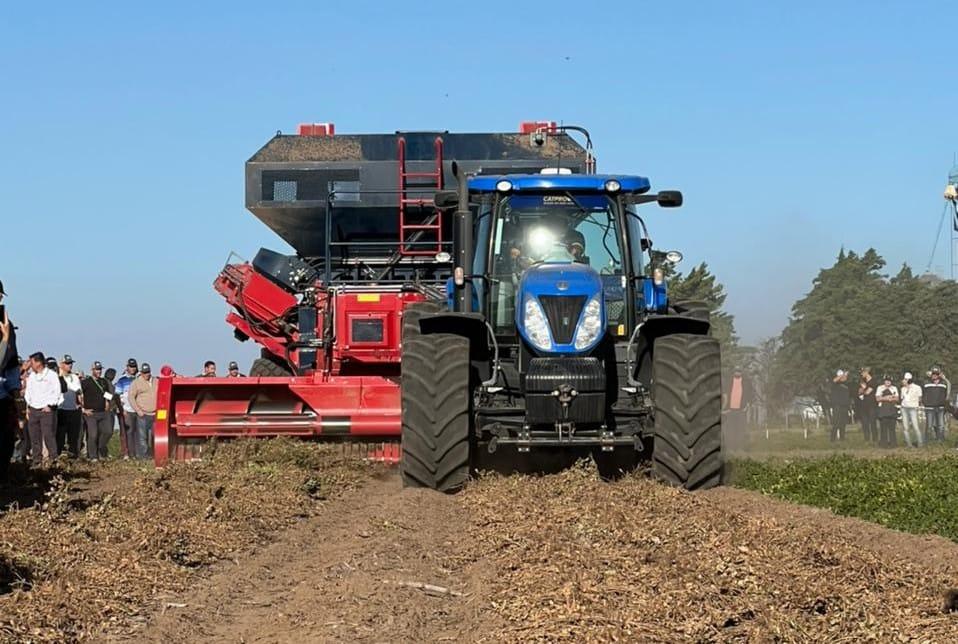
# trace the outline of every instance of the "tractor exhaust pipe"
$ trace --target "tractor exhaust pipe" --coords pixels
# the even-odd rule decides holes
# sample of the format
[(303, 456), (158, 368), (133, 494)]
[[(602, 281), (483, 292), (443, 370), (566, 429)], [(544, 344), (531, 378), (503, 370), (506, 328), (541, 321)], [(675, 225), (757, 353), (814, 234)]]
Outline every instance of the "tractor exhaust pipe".
[(471, 312), (473, 287), (469, 278), (473, 269), (473, 218), (469, 203), (468, 177), (463, 173), (457, 163), (452, 161), (452, 172), (458, 183), (458, 202), (453, 221), (455, 262), (455, 289), (454, 308), (456, 312)]

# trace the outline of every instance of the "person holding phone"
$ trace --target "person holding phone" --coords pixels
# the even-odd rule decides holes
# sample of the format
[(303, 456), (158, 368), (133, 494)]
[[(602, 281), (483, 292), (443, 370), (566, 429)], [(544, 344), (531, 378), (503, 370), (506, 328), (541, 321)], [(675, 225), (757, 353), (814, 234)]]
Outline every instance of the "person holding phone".
[[(0, 481), (5, 480), (14, 449), (19, 426), (19, 415), (17, 407), (17, 397), (21, 387), (19, 364), (14, 354), (13, 360), (8, 360), (7, 356), (13, 331), (5, 309), (0, 314), (0, 373)], [(0, 298), (3, 294), (2, 285), (0, 282)]]

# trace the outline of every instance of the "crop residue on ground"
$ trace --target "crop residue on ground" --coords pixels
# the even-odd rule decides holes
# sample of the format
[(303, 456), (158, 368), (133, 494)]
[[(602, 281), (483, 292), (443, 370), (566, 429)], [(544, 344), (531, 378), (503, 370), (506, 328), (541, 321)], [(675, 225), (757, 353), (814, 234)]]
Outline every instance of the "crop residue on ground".
[(355, 459), (345, 460), (329, 447), (281, 440), (240, 442), (221, 447), (203, 463), (181, 463), (159, 471), (126, 461), (93, 466), (81, 463), (62, 466), (49, 481), (43, 506), (7, 512), (0, 517), (0, 641), (60, 642), (91, 638), (103, 630), (127, 630), (144, 621), (158, 599), (184, 590), (198, 571), (268, 541), (274, 532), (314, 511), (320, 499), (356, 485), (366, 477), (367, 467)]
[(492, 477), (471, 487), (464, 496), (475, 520), (472, 557), (489, 559), (497, 567), (488, 600), (508, 626), (489, 638), (494, 641), (890, 641), (900, 635), (928, 641), (953, 641), (958, 635), (958, 618), (942, 612), (942, 590), (950, 584), (943, 571), (930, 571), (861, 546), (873, 526), (864, 526), (865, 533), (834, 519), (828, 527), (781, 520), (772, 516), (731, 511), (723, 507), (722, 496), (687, 494), (635, 475), (614, 485), (600, 483), (590, 469), (576, 468), (553, 477)]

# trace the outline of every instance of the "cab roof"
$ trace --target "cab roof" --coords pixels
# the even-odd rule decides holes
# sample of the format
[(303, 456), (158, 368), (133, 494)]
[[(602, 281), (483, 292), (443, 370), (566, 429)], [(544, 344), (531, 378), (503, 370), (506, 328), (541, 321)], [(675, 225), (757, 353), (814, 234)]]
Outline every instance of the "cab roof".
[(634, 175), (552, 174), (506, 174), (504, 175), (483, 175), (469, 178), (469, 190), (477, 192), (494, 192), (498, 182), (506, 180), (512, 183), (512, 192), (533, 191), (587, 191), (604, 192), (606, 183), (611, 180), (619, 181), (621, 193), (644, 193), (650, 190), (651, 186), (648, 178)]

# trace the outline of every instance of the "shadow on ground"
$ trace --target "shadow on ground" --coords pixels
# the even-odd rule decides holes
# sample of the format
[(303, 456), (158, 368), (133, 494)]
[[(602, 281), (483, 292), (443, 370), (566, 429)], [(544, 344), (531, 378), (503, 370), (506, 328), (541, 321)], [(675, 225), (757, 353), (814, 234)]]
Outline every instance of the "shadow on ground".
[(57, 464), (47, 468), (31, 468), (27, 465), (22, 463), (13, 463), (10, 467), (6, 481), (0, 482), (0, 516), (12, 508), (26, 508), (44, 502), (50, 489), (58, 482), (66, 482), (74, 480), (89, 481), (91, 475), (89, 471), (79, 471), (69, 468), (65, 468)]

